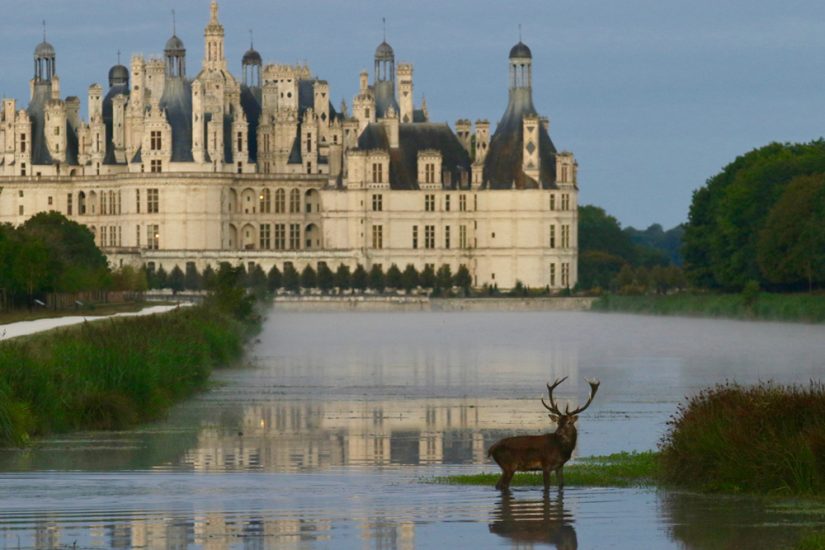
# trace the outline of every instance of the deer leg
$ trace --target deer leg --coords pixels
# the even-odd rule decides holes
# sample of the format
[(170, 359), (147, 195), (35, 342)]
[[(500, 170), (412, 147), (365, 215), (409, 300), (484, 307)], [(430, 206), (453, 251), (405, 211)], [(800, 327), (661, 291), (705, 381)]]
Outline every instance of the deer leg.
[(558, 480), (559, 490), (563, 489), (564, 485), (563, 466), (560, 466), (556, 471), (557, 478)]
[(545, 466), (543, 469), (543, 477), (544, 491), (549, 491), (551, 470), (550, 470), (549, 466)]
[(496, 486), (497, 490), (505, 490), (509, 489), (509, 485), (514, 474), (514, 470), (503, 470), (502, 475), (499, 481)]

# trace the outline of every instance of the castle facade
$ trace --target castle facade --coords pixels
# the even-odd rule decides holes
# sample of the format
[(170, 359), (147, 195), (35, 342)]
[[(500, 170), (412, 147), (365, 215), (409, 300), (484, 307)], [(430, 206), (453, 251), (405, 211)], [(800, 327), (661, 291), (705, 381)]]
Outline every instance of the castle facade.
[(300, 271), (308, 264), (383, 266), (398, 265), (468, 267), (475, 284), (511, 288), (516, 282), (558, 290), (574, 286), (577, 279), (577, 163), (571, 153), (557, 151), (549, 135), (549, 120), (538, 115), (532, 100), (532, 53), (521, 41), (511, 49), (509, 59), (509, 103), (493, 134), (487, 120), (458, 120), (454, 127), (430, 121), (426, 104), (414, 105), (413, 65), (396, 62), (393, 48), (384, 40), (376, 50), (372, 77), (363, 71), (351, 107), (331, 105), (329, 83), (314, 76), (306, 65), (265, 64), (252, 46), (242, 58), (240, 81), (229, 70), (216, 0), (204, 31), (204, 55), (199, 73), (189, 77), (185, 44), (175, 33), (166, 43), (163, 58), (132, 57), (129, 68), (119, 64), (109, 70), (107, 90), (93, 83), (87, 94), (88, 120), (81, 120), (79, 97), (61, 98), (55, 48), (45, 40), (36, 47), (28, 108), (20, 108), (14, 99), (3, 99), (0, 114), (0, 222), (19, 224), (38, 212), (55, 210), (89, 227), (112, 264), (202, 268), (224, 262), (269, 268), (290, 263)]

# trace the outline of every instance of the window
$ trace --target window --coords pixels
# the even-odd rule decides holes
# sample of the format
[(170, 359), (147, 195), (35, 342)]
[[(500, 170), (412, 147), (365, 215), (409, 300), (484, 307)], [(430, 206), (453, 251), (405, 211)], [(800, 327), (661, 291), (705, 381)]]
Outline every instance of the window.
[(117, 227), (115, 226), (110, 226), (109, 229), (109, 242), (110, 246), (117, 246)]
[(100, 213), (103, 215), (107, 214), (107, 195), (105, 191), (103, 191), (100, 196), (101, 202), (101, 206)]
[(445, 195), (445, 201), (444, 205), (445, 207), (445, 211), (449, 212), (450, 211), (451, 201), (451, 196), (449, 195)]
[(297, 188), (290, 191), (290, 213), (300, 213), (300, 192)]
[(296, 250), (300, 248), (300, 224), (290, 224), (289, 241), (289, 250)]
[(136, 247), (140, 248), (141, 242), (141, 228), (138, 224), (136, 227)]
[(259, 195), (259, 209), (260, 213), (270, 213), (271, 209), (271, 193), (269, 189), (263, 189)]
[(148, 249), (153, 250), (159, 250), (159, 225), (147, 225), (147, 245)]
[(161, 131), (150, 131), (150, 151), (160, 151), (162, 148), (162, 135)]
[(383, 165), (380, 163), (372, 163), (372, 183), (379, 183), (383, 182)]
[(466, 225), (461, 225), (459, 228), (459, 248), (464, 249), (468, 248), (467, 243), (467, 229)]
[(412, 248), (414, 249), (418, 249), (418, 225), (414, 225), (413, 227), (412, 225)]
[(550, 226), (549, 241), (549, 248), (555, 248), (556, 246), (556, 228), (555, 224)]
[(561, 225), (561, 248), (570, 248), (570, 225)]
[(565, 193), (561, 195), (561, 210), (565, 211), (570, 209), (570, 195), (566, 193)]
[(20, 204), (18, 209), (20, 217), (24, 215), (24, 205)]
[(435, 195), (433, 194), (428, 194), (426, 195), (425, 196), (425, 211), (431, 212), (435, 211)]
[(238, 131), (237, 136), (237, 148), (238, 152), (242, 152), (243, 150), (243, 133)]
[(259, 241), (261, 249), (269, 249), (271, 245), (271, 224), (261, 224), (259, 234), (260, 232)]
[(48, 196), (48, 205), (51, 206), (53, 205), (53, 198), (52, 196)]
[(154, 159), (150, 161), (150, 172), (154, 173), (158, 173), (162, 172), (162, 161), (158, 159)]
[(277, 250), (284, 250), (286, 247), (286, 228), (285, 224), (281, 223), (279, 224), (275, 224), (274, 239), (274, 248)]
[(425, 225), (425, 249), (435, 249), (435, 225)]
[(307, 152), (312, 152), (312, 135), (311, 133), (307, 133), (306, 140), (306, 148)]
[(561, 263), (561, 285), (564, 287), (570, 287), (570, 263)]
[(444, 230), (445, 244), (445, 249), (450, 249), (451, 245), (450, 239), (451, 235), (451, 226), (447, 225), (449, 226), (445, 226)]
[(377, 249), (383, 248), (383, 225), (372, 225), (372, 248)]
[(306, 173), (308, 174), (312, 174), (312, 163), (310, 162), (307, 163)]
[(70, 216), (73, 214), (73, 195), (74, 194), (71, 193), (67, 194), (67, 215)]
[(564, 182), (568, 182), (568, 166), (564, 165), (562, 168), (561, 181)]
[(474, 195), (474, 211), (477, 211), (478, 209), (478, 204), (477, 195)]
[(20, 151), (21, 153), (25, 153), (27, 149), (27, 136), (25, 133), (21, 133), (20, 136)]
[(55, 126), (54, 130), (54, 134), (55, 136), (59, 136), (60, 134), (60, 128), (59, 126)]
[(147, 213), (159, 213), (159, 189), (147, 189)]
[(435, 183), (435, 165), (432, 163), (425, 163), (425, 183)]
[(140, 191), (138, 188), (136, 191), (136, 213), (140, 213), (141, 211), (141, 202)]
[(21, 163), (21, 176), (26, 176), (26, 163)]
[(122, 192), (119, 190), (117, 193), (117, 203), (116, 214), (119, 215), (122, 213)]
[(100, 246), (102, 247), (106, 247), (107, 245), (107, 227), (105, 226), (101, 226), (100, 231)]
[(372, 194), (372, 211), (383, 211), (383, 195), (379, 194)]
[(556, 286), (556, 264), (552, 263), (550, 265), (550, 269), (549, 284), (552, 288)]
[(466, 195), (463, 194), (459, 196), (459, 210), (463, 212), (466, 211)]
[(553, 212), (556, 208), (556, 197), (555, 193), (551, 193), (550, 196), (549, 209)]
[(275, 195), (275, 213), (285, 213), (285, 191), (282, 189), (277, 189)]

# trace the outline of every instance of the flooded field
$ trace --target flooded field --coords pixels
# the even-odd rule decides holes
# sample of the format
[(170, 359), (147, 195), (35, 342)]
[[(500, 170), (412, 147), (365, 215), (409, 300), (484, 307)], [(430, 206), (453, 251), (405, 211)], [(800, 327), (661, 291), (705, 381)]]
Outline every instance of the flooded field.
[(825, 528), (825, 508), (801, 510), (789, 503), (740, 497), (714, 497), (649, 489), (570, 488), (544, 496), (542, 489), (517, 489), (505, 496), (490, 487), (458, 487), (426, 483), (435, 476), (498, 470), (486, 457), (487, 446), (504, 435), (541, 432), (549, 427), (540, 400), (546, 380), (570, 376), (555, 392), (562, 402), (579, 403), (587, 396), (586, 376), (603, 381), (598, 396), (580, 419), (578, 456), (655, 448), (668, 418), (688, 393), (727, 379), (745, 383), (767, 380), (804, 383), (825, 374), (825, 327), (817, 326), (560, 312), (532, 313), (279, 313), (271, 316), (250, 352), (248, 367), (215, 373), (215, 389), (175, 409), (166, 421), (130, 432), (81, 434), (47, 439), (24, 451), (0, 451), (0, 546), (7, 548), (108, 547), (185, 548), (377, 548), (456, 547), (491, 548), (535, 545), (554, 548), (774, 548), (793, 543), (806, 528)]

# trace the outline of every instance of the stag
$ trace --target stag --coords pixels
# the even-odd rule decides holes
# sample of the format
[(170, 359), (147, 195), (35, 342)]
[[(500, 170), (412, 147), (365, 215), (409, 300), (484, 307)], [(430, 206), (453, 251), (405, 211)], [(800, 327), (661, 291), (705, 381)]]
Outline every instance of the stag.
[(569, 404), (565, 406), (565, 411), (561, 412), (553, 397), (553, 392), (567, 377), (555, 380), (552, 385), (547, 384), (550, 405), (541, 399), (543, 405), (550, 412), (549, 416), (557, 425), (556, 432), (533, 436), (520, 436), (505, 438), (492, 445), (488, 451), (488, 456), (492, 457), (502, 470), (502, 475), (495, 487), (500, 490), (507, 490), (515, 471), (542, 471), (545, 491), (549, 489), (551, 472), (555, 470), (560, 490), (564, 486), (563, 466), (569, 460), (576, 445), (577, 431), (575, 424), (579, 414), (589, 407), (601, 383), (597, 380), (588, 380), (591, 389), (588, 400), (583, 406), (570, 411)]

